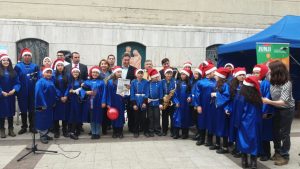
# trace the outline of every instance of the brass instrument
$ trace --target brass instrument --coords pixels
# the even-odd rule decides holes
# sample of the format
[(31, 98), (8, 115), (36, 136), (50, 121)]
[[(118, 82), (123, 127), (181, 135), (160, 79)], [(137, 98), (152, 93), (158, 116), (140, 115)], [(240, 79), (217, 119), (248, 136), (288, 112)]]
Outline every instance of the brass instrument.
[(176, 88), (172, 90), (170, 90), (169, 94), (166, 94), (163, 98), (163, 106), (162, 110), (164, 110), (168, 108), (168, 107), (172, 105), (171, 98), (174, 96)]

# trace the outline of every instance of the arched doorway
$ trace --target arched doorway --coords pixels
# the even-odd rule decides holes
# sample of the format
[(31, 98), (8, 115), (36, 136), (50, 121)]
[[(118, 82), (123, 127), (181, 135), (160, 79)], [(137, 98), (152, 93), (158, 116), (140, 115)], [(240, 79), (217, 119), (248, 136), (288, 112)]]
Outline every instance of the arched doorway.
[(43, 64), (42, 63), (43, 58), (49, 56), (49, 46), (48, 42), (45, 41), (40, 39), (32, 38), (25, 38), (27, 39), (23, 39), (16, 42), (17, 58), (21, 59), (20, 56), (20, 51), (24, 48), (29, 48), (31, 51), (33, 56), (32, 57), (32, 62), (37, 64), (39, 65)]
[(218, 57), (218, 55), (217, 50), (218, 46), (223, 45), (221, 44), (213, 44), (213, 45), (206, 47), (206, 60), (210, 60), (216, 65), (217, 65)]
[(144, 67), (144, 63), (146, 58), (146, 46), (138, 42), (126, 42), (119, 44), (117, 47), (117, 63), (118, 65), (122, 65), (122, 57), (125, 51), (126, 51), (126, 47), (130, 47), (131, 48), (131, 52), (130, 53), (132, 57), (135, 49), (136, 50), (137, 50), (141, 57), (141, 65), (142, 69)]

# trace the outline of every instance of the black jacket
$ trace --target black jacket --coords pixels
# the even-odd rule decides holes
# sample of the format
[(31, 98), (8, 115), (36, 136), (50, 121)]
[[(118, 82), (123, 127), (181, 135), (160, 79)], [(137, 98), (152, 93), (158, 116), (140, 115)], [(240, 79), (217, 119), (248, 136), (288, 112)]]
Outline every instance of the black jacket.
[[(88, 74), (88, 70), (86, 65), (79, 63), (80, 74), (80, 78), (83, 80), (87, 80)], [(72, 63), (68, 64), (70, 65), (65, 66), (66, 72), (68, 74), (70, 74), (72, 66)]]

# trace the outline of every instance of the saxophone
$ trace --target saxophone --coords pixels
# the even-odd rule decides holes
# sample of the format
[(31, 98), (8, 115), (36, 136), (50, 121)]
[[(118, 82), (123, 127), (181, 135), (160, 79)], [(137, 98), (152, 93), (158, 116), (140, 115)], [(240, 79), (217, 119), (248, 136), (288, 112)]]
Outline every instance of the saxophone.
[(168, 108), (168, 107), (172, 105), (171, 98), (174, 96), (176, 88), (172, 89), (174, 90), (170, 90), (169, 94), (166, 94), (163, 98), (163, 106), (162, 110), (164, 110)]

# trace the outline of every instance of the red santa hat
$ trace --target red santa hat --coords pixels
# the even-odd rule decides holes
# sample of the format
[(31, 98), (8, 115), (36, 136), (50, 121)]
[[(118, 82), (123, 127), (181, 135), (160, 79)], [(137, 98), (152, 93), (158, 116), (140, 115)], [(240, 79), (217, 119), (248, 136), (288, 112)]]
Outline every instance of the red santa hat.
[(238, 67), (236, 68), (235, 68), (233, 72), (233, 76), (236, 77), (240, 75), (246, 75), (246, 69), (243, 67)]
[(232, 67), (233, 70), (235, 68), (233, 64), (231, 63), (226, 63), (224, 66), (225, 68), (229, 66)]
[(136, 77), (139, 72), (145, 73), (144, 72), (144, 70), (142, 69), (136, 69), (135, 71), (135, 75)]
[(210, 60), (206, 60), (208, 61), (203, 61), (199, 66), (199, 68), (202, 64), (202, 66), (206, 66), (210, 64), (212, 64), (214, 63)]
[(50, 66), (46, 66), (42, 68), (42, 73), (43, 75), (46, 71), (51, 70), (49, 71), (53, 72), (53, 70)]
[(215, 73), (215, 75), (221, 78), (226, 79), (229, 75), (231, 71), (229, 69), (222, 67), (221, 67), (217, 69)]
[(192, 71), (190, 69), (184, 68), (186, 69), (183, 69), (179, 72), (182, 73), (188, 76), (189, 78), (192, 74)]
[(51, 63), (52, 61), (53, 60), (49, 57), (45, 57), (43, 60), (43, 63), (47, 58)]
[(243, 81), (243, 85), (253, 87), (255, 87), (258, 92), (260, 92), (260, 83), (258, 81), (258, 77), (254, 76), (250, 76), (248, 77)]
[(168, 68), (164, 70), (164, 74), (167, 74), (165, 73), (169, 72), (173, 73), (173, 70), (170, 68)]
[(197, 68), (193, 71), (196, 72), (198, 72), (202, 77), (203, 75), (203, 73), (201, 69)]
[(118, 71), (122, 71), (122, 67), (118, 66), (116, 66), (112, 68), (112, 72), (113, 74), (117, 72)]
[(71, 69), (71, 73), (76, 72), (74, 71), (78, 71), (80, 74), (80, 69), (76, 67), (74, 67)]
[(28, 55), (32, 56), (32, 53), (30, 49), (29, 48), (26, 48), (22, 49), (20, 53), (21, 53), (21, 57), (23, 57), (28, 54)]
[(151, 78), (155, 78), (160, 76), (159, 72), (155, 69), (152, 69), (148, 70), (148, 71)]
[(264, 79), (269, 70), (268, 66), (267, 66), (264, 64), (257, 64), (259, 65), (255, 65), (253, 69), (253, 71), (258, 71), (260, 73), (259, 80), (260, 80)]
[(7, 58), (10, 59), (10, 58), (7, 54), (3, 53), (4, 54), (0, 54), (0, 61), (2, 61), (2, 60)]
[(203, 68), (205, 75), (206, 75), (218, 69), (213, 65), (215, 64), (209, 64), (211, 63), (207, 64), (209, 65), (203, 66)]
[(60, 64), (64, 65), (64, 60), (60, 59), (56, 59), (52, 65), (52, 69), (55, 70), (56, 70), (57, 65)]
[(188, 61), (184, 63), (183, 67), (189, 66), (187, 67), (192, 67), (192, 63), (189, 61)]

